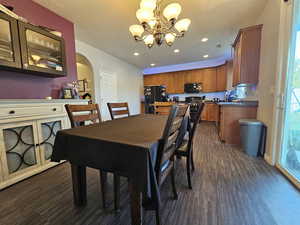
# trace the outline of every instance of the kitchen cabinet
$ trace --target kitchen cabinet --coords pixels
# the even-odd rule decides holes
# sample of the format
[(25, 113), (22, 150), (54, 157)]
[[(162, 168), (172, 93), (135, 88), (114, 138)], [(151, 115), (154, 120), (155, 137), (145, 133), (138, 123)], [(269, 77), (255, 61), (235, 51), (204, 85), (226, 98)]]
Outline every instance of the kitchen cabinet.
[(260, 57), (261, 37), (262, 29), (263, 25), (257, 25), (255, 26), (248, 27), (240, 30), (236, 39), (233, 45), (234, 50), (233, 71), (233, 86), (244, 83), (247, 84), (257, 84), (259, 80), (259, 71)]
[(3, 13), (0, 13), (0, 66), (3, 68), (18, 68), (20, 69), (22, 67), (21, 62), (20, 49), (19, 40), (18, 29), (17, 20), (11, 17), (10, 17)]
[(203, 111), (201, 115), (201, 120), (205, 121), (218, 122), (219, 120), (219, 106), (217, 104), (213, 103), (205, 103), (205, 105)]
[(165, 73), (149, 75), (144, 75), (144, 86), (153, 86), (166, 85), (167, 93), (172, 94), (184, 94), (184, 84), (189, 83), (202, 83), (203, 88), (202, 92), (206, 93), (210, 92), (225, 91), (227, 84), (227, 64), (221, 66), (210, 68), (191, 70)]
[(219, 92), (226, 91), (227, 87), (227, 63), (223, 65), (216, 68), (217, 72), (216, 79), (217, 83), (216, 84), (216, 91)]
[(19, 27), (21, 50), (21, 54), (22, 58), (23, 68), (29, 71), (37, 72), (42, 73), (46, 76), (55, 77), (66, 76), (66, 64), (65, 49), (64, 40), (60, 37), (53, 34), (41, 28), (25, 23), (18, 21)]
[(202, 69), (198, 69), (196, 70), (192, 70), (186, 71), (185, 76), (184, 74), (185, 79), (184, 77), (184, 83), (202, 83), (203, 81), (203, 71)]
[(183, 72), (178, 72), (171, 75), (171, 79), (173, 83), (173, 89), (172, 91), (174, 92), (168, 92), (170, 93), (183, 94), (184, 92), (184, 87), (185, 73)]
[(247, 106), (227, 105), (221, 105), (220, 108), (220, 119), (219, 134), (221, 141), (222, 141), (228, 144), (238, 145), (242, 144), (240, 142), (240, 126), (238, 120), (244, 118), (252, 119), (256, 119), (257, 113), (257, 106)]
[(203, 69), (203, 79), (202, 83), (203, 87), (202, 92), (214, 92), (216, 91), (217, 81), (217, 72), (216, 68), (205, 68), (207, 69)]

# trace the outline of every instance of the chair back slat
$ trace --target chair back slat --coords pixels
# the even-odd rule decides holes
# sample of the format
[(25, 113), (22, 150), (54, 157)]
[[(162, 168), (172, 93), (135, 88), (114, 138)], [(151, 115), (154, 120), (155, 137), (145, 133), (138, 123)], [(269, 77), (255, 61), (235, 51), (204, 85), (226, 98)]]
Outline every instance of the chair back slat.
[(125, 117), (129, 117), (130, 115), (128, 104), (129, 103), (126, 102), (122, 103), (107, 103), (107, 104), (110, 114), (112, 120)]
[(77, 127), (82, 125), (86, 122), (89, 121), (93, 123), (101, 122), (101, 116), (98, 104), (77, 105), (74, 105), (66, 104), (65, 107), (66, 110), (71, 123), (71, 126), (72, 128)]
[(74, 122), (80, 122), (89, 121), (93, 121), (99, 119), (97, 114), (90, 114), (88, 115), (78, 115), (73, 118)]
[(156, 172), (156, 176), (159, 184), (161, 181), (161, 175), (167, 171), (162, 172), (161, 169), (164, 164), (173, 157), (176, 149), (176, 141), (180, 132), (180, 128), (184, 118), (186, 112), (188, 108), (188, 105), (173, 105), (169, 114), (168, 118), (163, 134), (162, 138), (161, 138), (158, 150), (158, 154), (155, 168)]

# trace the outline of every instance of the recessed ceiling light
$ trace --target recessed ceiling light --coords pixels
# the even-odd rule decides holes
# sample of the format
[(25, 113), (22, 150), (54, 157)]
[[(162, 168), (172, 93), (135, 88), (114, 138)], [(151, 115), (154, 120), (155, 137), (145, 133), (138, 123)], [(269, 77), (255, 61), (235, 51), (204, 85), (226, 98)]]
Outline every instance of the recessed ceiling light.
[(174, 52), (175, 53), (179, 53), (181, 51), (179, 49), (175, 49)]
[(141, 55), (137, 52), (133, 53), (134, 56), (138, 56)]
[(207, 42), (208, 40), (208, 38), (202, 38), (201, 42), (202, 41), (203, 42)]
[(205, 55), (202, 57), (207, 58), (209, 57), (209, 55)]
[(152, 63), (152, 64), (149, 65), (152, 66), (152, 67), (156, 65), (157, 64)]

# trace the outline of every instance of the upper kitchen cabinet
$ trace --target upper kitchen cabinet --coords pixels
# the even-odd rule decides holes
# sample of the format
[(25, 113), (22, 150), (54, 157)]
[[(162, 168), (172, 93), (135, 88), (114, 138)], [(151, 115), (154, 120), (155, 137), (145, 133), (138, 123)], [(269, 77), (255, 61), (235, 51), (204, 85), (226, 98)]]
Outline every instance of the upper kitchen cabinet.
[(185, 83), (202, 83), (203, 81), (203, 70), (201, 69), (195, 69), (197, 70), (192, 70), (186, 71), (184, 82)]
[(19, 29), (21, 49), (22, 60), (23, 68), (26, 70), (39, 73), (43, 73), (44, 76), (55, 77), (66, 76), (66, 64), (65, 49), (64, 40), (60, 37), (53, 34), (39, 27), (34, 26), (30, 24), (19, 22)]
[(176, 72), (171, 75), (172, 76), (171, 79), (173, 83), (172, 88), (173, 86), (173, 88), (172, 92), (168, 92), (168, 89), (167, 91), (168, 93), (183, 94), (184, 92), (184, 87), (185, 77), (186, 71), (179, 71), (181, 72)]
[(17, 22), (14, 18), (10, 17), (3, 13), (0, 13), (0, 65), (1, 67), (10, 68), (21, 68), (21, 59), (20, 52), (19, 39)]
[(236, 39), (233, 45), (234, 49), (233, 72), (233, 86), (244, 83), (247, 84), (257, 84), (259, 80), (259, 69), (260, 57), (261, 35), (263, 25), (257, 25), (255, 26), (248, 27), (240, 30)]
[(203, 87), (202, 92), (214, 92), (216, 91), (217, 81), (217, 69), (215, 68), (205, 68), (207, 69), (203, 69), (203, 79), (202, 83)]
[(216, 79), (217, 80), (216, 89), (217, 92), (226, 91), (227, 85), (227, 63), (223, 65), (216, 68), (217, 72)]

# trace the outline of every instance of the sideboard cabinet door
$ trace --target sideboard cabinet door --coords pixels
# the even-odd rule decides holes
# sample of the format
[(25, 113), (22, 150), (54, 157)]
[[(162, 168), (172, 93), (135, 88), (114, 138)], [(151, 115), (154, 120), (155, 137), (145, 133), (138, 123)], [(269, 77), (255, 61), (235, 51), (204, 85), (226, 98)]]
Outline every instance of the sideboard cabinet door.
[(40, 154), (42, 166), (56, 165), (58, 163), (51, 163), (50, 160), (52, 155), (55, 139), (58, 131), (64, 129), (66, 129), (67, 125), (66, 124), (66, 118), (51, 118), (53, 119), (39, 120), (37, 122), (38, 132), (39, 138)]
[(39, 155), (39, 151), (37, 131), (36, 122), (23, 122), (21, 123), (9, 124), (0, 126), (0, 157), (2, 168), (2, 176), (4, 181), (8, 180), (12, 180), (14, 182), (19, 179), (21, 180), (24, 176), (29, 176), (36, 171), (41, 164)]

